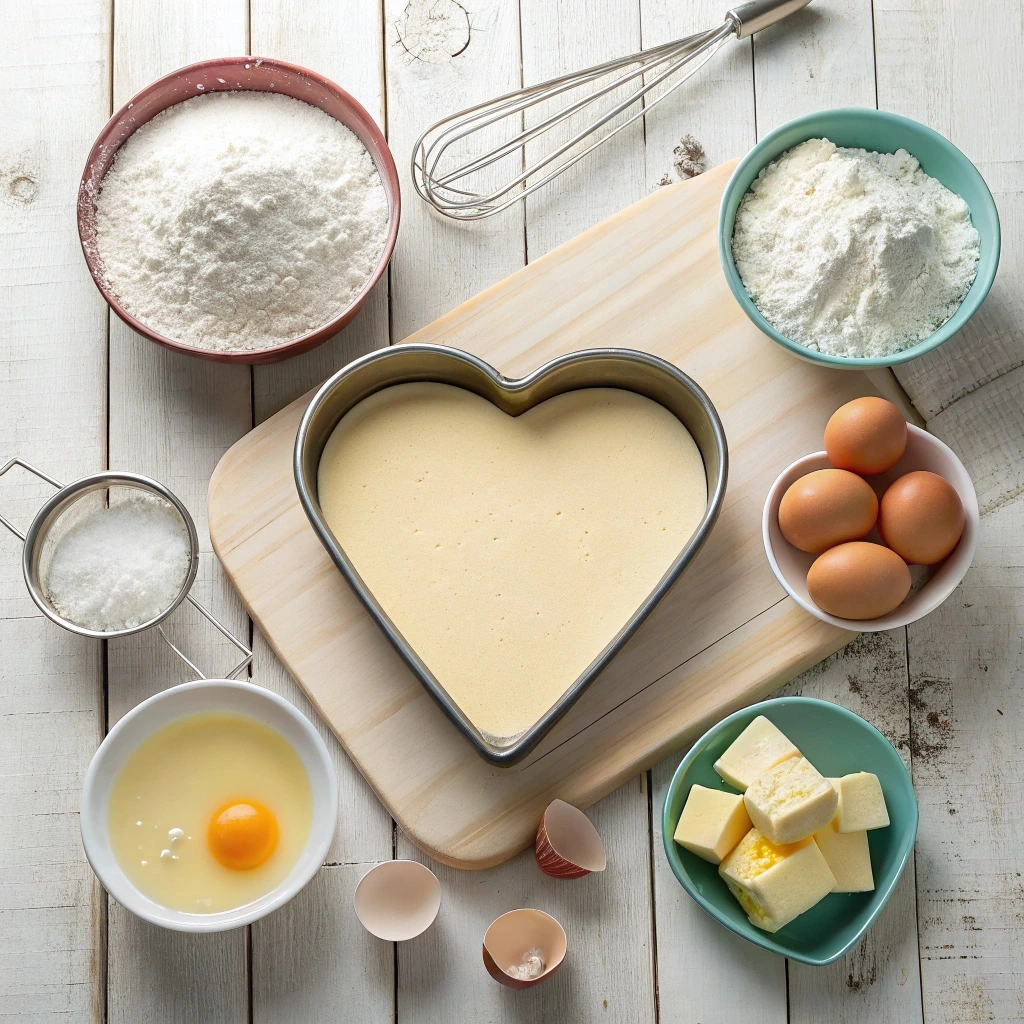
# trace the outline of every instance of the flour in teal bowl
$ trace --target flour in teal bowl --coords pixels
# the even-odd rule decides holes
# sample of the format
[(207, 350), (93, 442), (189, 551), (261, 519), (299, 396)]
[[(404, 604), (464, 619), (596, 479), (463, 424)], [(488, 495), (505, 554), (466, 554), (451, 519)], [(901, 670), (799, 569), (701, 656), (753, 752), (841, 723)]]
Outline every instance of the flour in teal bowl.
[(782, 334), (809, 349), (831, 355), (858, 358), (888, 356), (908, 348), (929, 336), (952, 316), (974, 282), (981, 244), (966, 202), (922, 170), (917, 159), (903, 149), (887, 154), (839, 147), (821, 138), (803, 142), (763, 169), (742, 200), (736, 214), (732, 245), (736, 267), (747, 293), (768, 322)]

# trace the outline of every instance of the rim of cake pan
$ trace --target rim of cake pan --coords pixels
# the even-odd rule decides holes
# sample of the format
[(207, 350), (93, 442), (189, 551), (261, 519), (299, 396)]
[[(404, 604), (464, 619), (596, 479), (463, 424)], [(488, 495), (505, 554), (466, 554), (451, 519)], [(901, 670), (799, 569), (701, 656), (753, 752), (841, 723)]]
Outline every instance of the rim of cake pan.
[[(405, 343), (365, 354), (338, 371), (320, 387), (308, 405), (298, 428), (293, 456), (293, 470), (300, 502), (318, 539), (373, 620), (450, 721), (487, 762), (503, 766), (514, 764), (532, 751), (567, 712), (630, 639), (687, 569), (709, 536), (725, 503), (729, 460), (726, 433), (712, 400), (693, 379), (667, 360), (638, 350), (608, 347), (579, 350), (557, 356), (522, 377), (509, 378), (480, 357), (452, 347), (422, 343)], [(500, 392), (512, 396), (528, 392), (540, 382), (574, 365), (610, 360), (633, 364), (665, 375), (694, 402), (705, 422), (717, 467), (702, 448), (701, 455), (707, 479), (708, 499), (703, 518), (655, 586), (600, 653), (536, 722), (509, 742), (496, 742), (480, 731), (449, 694), (386, 613), (322, 517), (314, 478), (307, 473), (306, 460), (313, 458), (311, 436), (317, 416), (343, 381), (377, 364), (397, 363), (422, 356), (465, 369)], [(436, 368), (432, 372), (397, 373), (390, 383), (414, 380), (454, 381)], [(627, 386), (607, 379), (600, 386)]]

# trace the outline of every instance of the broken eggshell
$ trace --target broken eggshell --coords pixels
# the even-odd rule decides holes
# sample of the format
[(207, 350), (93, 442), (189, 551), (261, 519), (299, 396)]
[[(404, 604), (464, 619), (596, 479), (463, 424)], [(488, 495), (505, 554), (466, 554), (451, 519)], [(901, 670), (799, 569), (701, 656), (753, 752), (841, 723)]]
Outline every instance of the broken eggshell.
[(394, 860), (381, 863), (368, 871), (357, 884), (353, 899), (354, 910), (361, 923), (371, 934), (388, 941), (404, 941), (421, 934), (434, 922), (440, 906), (440, 884), (432, 871), (418, 862), (407, 860)]
[(556, 799), (546, 808), (539, 827), (534, 848), (536, 861), (543, 872), (555, 878), (578, 878), (590, 873), (604, 871), (607, 862), (604, 848), (596, 828), (583, 812), (562, 800)]
[[(482, 953), (485, 966), (492, 978), (509, 988), (524, 989), (536, 985), (554, 973), (564, 960), (567, 944), (565, 932), (557, 920), (542, 911), (531, 909), (517, 909), (498, 917), (489, 927), (484, 936)], [(510, 969), (520, 967), (530, 956), (539, 956), (543, 964), (543, 971), (534, 978), (518, 978), (509, 973)]]

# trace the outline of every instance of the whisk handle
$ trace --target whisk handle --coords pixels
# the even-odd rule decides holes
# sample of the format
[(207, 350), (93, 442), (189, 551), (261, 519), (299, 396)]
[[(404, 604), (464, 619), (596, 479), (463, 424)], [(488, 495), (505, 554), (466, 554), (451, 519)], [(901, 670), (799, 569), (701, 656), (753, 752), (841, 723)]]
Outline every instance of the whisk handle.
[(807, 5), (811, 0), (750, 0), (726, 12), (726, 20), (734, 25), (738, 39), (743, 39), (781, 20)]

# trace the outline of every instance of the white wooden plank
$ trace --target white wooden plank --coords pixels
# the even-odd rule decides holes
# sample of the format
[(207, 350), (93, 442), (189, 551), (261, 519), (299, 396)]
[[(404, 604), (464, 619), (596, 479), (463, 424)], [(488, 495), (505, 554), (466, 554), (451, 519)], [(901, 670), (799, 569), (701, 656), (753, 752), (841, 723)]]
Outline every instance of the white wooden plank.
[(523, 216), (518, 207), (483, 223), (455, 223), (434, 213), (414, 194), (408, 169), (413, 143), (421, 132), (440, 117), (520, 86), (519, 20), (516, 3), (498, 0), (384, 0), (386, 98), (389, 141), (398, 166), (404, 203), (401, 231), (391, 266), (392, 338), (397, 341), (524, 265)]
[[(267, 53), (302, 64), (334, 80), (363, 103), (379, 122), (383, 124), (382, 33), (378, 0), (348, 0), (341, 8), (335, 0), (290, 0), (285, 5), (255, 0), (250, 9), (250, 35), (253, 52)], [(334, 754), (341, 780), (341, 824), (336, 844), (327, 857), (329, 861), (371, 861), (390, 856), (393, 836), (391, 820), (286, 672), (261, 637), (257, 637), (253, 677), (284, 695), (318, 723)], [(384, 280), (355, 322), (330, 342), (302, 358), (254, 368), (256, 383), (255, 422), (261, 421), (356, 356), (389, 343), (386, 284)], [(309, 25), (323, 25), (324, 32), (310, 33)]]
[[(729, 41), (709, 63), (674, 94), (645, 115), (647, 182), (650, 191), (664, 178), (679, 180), (673, 165), (673, 151), (684, 135), (691, 134), (704, 150), (708, 169), (743, 154), (755, 143), (751, 46), (749, 42)], [(666, 0), (641, 0), (642, 43), (645, 48), (658, 45), (702, 31), (719, 23), (724, 13), (723, 5), (715, 0), (697, 0), (684, 4)]]
[(754, 36), (757, 129), (759, 138), (787, 121), (813, 111), (843, 106), (875, 106), (874, 60), (871, 5), (863, 0), (816, 0), (813, 4), (797, 12), (778, 24)]
[[(247, 633), (245, 616), (223, 579), (210, 546), (206, 521), (206, 486), (213, 469), (225, 449), (251, 427), (249, 367), (216, 364), (173, 353), (140, 337), (111, 315), (109, 426), (109, 460), (112, 467), (150, 474), (172, 489), (192, 512), (200, 540), (200, 573), (193, 593), (241, 635)], [(121, 104), (152, 79), (190, 62), (242, 48), (246, 37), (246, 6), (242, 0), (214, 7), (200, 3), (157, 3), (126, 0), (118, 4), (114, 28), (114, 104)], [(187, 672), (151, 632), (109, 644), (110, 724), (146, 696)], [(170, 618), (167, 629), (205, 666), (227, 667), (233, 660), (230, 647), (196, 616), (183, 609)]]
[[(875, 1024), (909, 1024), (922, 1019), (914, 870), (912, 862), (883, 912), (859, 945), (842, 960), (821, 969), (792, 962), (788, 965), (790, 1024), (813, 1024), (821, 1019), (823, 1007), (828, 1007), (829, 1020), (841, 1024), (868, 1022)], [(906, 765), (911, 766), (908, 683), (905, 632), (901, 629), (862, 635), (848, 646), (783, 688), (781, 694), (797, 693), (832, 701), (849, 708), (875, 725), (897, 747)]]
[[(388, 140), (398, 165), (404, 202), (399, 240), (391, 265), (391, 337), (400, 339), (478, 291), (523, 266), (524, 254), (522, 213), (517, 210), (483, 225), (463, 225), (444, 220), (429, 210), (413, 193), (408, 164), (414, 140), (427, 125), (444, 114), (516, 87), (519, 83), (519, 18), (515, 4), (478, 0), (461, 4), (445, 0), (385, 0), (383, 8)], [(394, 954), (400, 974), (431, 979), (438, 975), (425, 938), (401, 945)], [(463, 987), (470, 964), (450, 964), (448, 979), (459, 996), (457, 1020), (469, 1022), (474, 1014)], [(405, 1007), (393, 1007), (397, 1020), (442, 1019), (439, 1006), (415, 999)], [(459, 892), (458, 881), (443, 893), (448, 902)]]
[[(654, 954), (650, 944), (654, 926), (651, 899), (647, 776), (639, 777), (598, 806), (608, 832), (609, 858), (630, 869), (595, 880), (589, 887), (594, 894), (598, 884), (609, 909), (618, 906), (623, 916), (613, 924), (587, 915), (575, 930), (588, 959), (573, 970), (578, 991), (544, 993), (546, 1009), (564, 1005), (563, 1018), (577, 1013), (581, 1019), (648, 1020), (655, 1016)], [(526, 201), (526, 255), (531, 261), (647, 194), (643, 124), (637, 121)], [(546, 80), (568, 71), (585, 68), (642, 48), (638, 0), (520, 0), (522, 60), (524, 84)], [(582, 120), (595, 114), (585, 111), (548, 139), (527, 147), (527, 163), (582, 126)], [(539, 873), (528, 855), (514, 860), (509, 883), (530, 892)], [(527, 126), (551, 111), (526, 112)], [(582, 903), (565, 903), (567, 914), (582, 913)], [(626, 95), (620, 91), (603, 100), (599, 110)], [(628, 888), (626, 893), (609, 898), (612, 886)], [(610, 337), (594, 344), (616, 344)], [(587, 889), (581, 887), (579, 897), (586, 899)]]
[[(193, 512), (201, 541), (201, 577), (194, 592), (230, 627), (247, 636), (248, 624), (237, 600), (224, 583), (209, 544), (205, 513), (205, 492), (210, 473), (223, 451), (251, 426), (250, 373), (247, 367), (211, 364), (164, 350), (139, 337), (111, 316), (109, 457), (111, 466), (151, 474), (168, 485)], [(172, 934), (146, 925), (112, 904), (109, 932), (109, 1015), (114, 1021), (243, 1021), (248, 1015), (245, 929), (210, 937)], [(118, 0), (114, 25), (114, 103), (119, 105), (153, 78), (196, 60), (245, 50), (248, 16), (244, 0), (218, 4)], [(110, 724), (145, 696), (182, 678), (153, 633), (111, 644), (107, 663)], [(225, 644), (214, 642), (212, 628), (184, 612), (174, 615), (168, 625), (178, 641), (198, 656), (201, 665), (231, 663)]]
[(335, 865), (324, 868), (292, 902), (274, 914), (252, 926), (253, 1023), (262, 1024), (338, 1021), (371, 1022), (394, 1021), (394, 945), (377, 939), (364, 930), (352, 910), (352, 894), (367, 865)]
[[(660, 819), (668, 784), (682, 756), (682, 751), (661, 763), (651, 772), (654, 876), (652, 888), (656, 926), (659, 1020), (664, 1024), (684, 1024), (741, 1019), (752, 1005), (758, 1005), (760, 1018), (768, 1024), (780, 1024), (786, 1020), (786, 978), (784, 961), (752, 946), (718, 926), (688, 897), (671, 872), (663, 851)], [(653, 189), (664, 176), (677, 181), (672, 152), (682, 136), (690, 133), (706, 153), (708, 167), (744, 153), (756, 142), (751, 47), (749, 43), (729, 41), (713, 60), (674, 95), (657, 106), (646, 118), (648, 185)], [(642, 0), (643, 46), (650, 47), (717, 25), (724, 8), (714, 0), (681, 5), (663, 0)], [(723, 965), (727, 965), (728, 983), (723, 984)]]
[[(525, 258), (523, 213), (519, 208), (480, 224), (461, 224), (441, 219), (413, 194), (407, 162), (417, 135), (440, 116), (513, 89), (520, 84), (519, 19), (516, 4), (484, 0), (456, 3), (446, 0), (384, 0), (386, 96), (389, 142), (397, 160), (404, 200), (403, 221), (391, 269), (392, 338), (398, 340), (470, 296), (521, 267)], [(398, 969), (396, 1019), (404, 1024), (414, 1021), (463, 1022), (488, 1019), (476, 993), (482, 988), (477, 961), (482, 930), (476, 918), (488, 914), (473, 896), (492, 874), (456, 873), (430, 864), (442, 877), (442, 917), (426, 935), (396, 948), (395, 957)], [(420, 856), (405, 839), (399, 839), (398, 856)], [(457, 936), (459, 943), (453, 955), (447, 936)]]
[[(0, 865), (0, 1014), (10, 1014), (12, 1019), (40, 1021), (88, 1018), (101, 1011), (105, 981), (104, 961), (105, 900), (83, 855), (79, 827), (79, 807), (84, 772), (102, 734), (102, 669), (99, 645), (58, 635), (61, 631), (41, 615), (0, 619), (0, 699), (5, 710), (0, 716)], [(5, 565), (4, 589), (24, 585), (19, 575)]]
[(930, 418), (961, 396), (1024, 362), (1024, 341), (1019, 327), (1024, 320), (1024, 297), (1019, 286), (1022, 270), (1021, 236), (1024, 229), (1024, 161), (1021, 156), (1019, 112), (1024, 104), (1024, 81), (1019, 71), (1024, 59), (1024, 31), (1019, 0), (996, 0), (982, 4), (950, 0), (875, 0), (879, 107), (917, 119), (951, 139), (977, 166), (989, 184), (998, 207), (1003, 229), (1002, 265), (989, 297), (967, 327), (936, 351), (901, 367), (896, 373), (920, 410)]
[[(64, 481), (103, 468), (105, 457), (106, 310), (81, 259), (73, 213), (79, 177), (92, 137), (109, 114), (109, 4), (97, 0), (69, 7), (57, 2), (9, 6), (4, 13), (4, 55), (0, 78), (0, 231), (0, 400), (3, 442), (0, 464), (18, 454)], [(101, 645), (70, 635), (44, 619), (29, 599), (20, 570), (21, 544), (4, 530), (0, 535), (0, 865), (0, 1014), (27, 1021), (85, 1020), (102, 1016), (105, 984), (105, 901), (84, 858), (79, 833), (78, 813), (83, 775), (103, 730), (102, 653)], [(0, 507), (22, 529), (52, 489), (17, 469), (0, 480)]]
[(1019, 757), (1020, 720), (1024, 709), (1019, 676), (1024, 659), (1024, 591), (1019, 568), (1024, 560), (1024, 502), (1021, 498), (1020, 454), (1024, 447), (1022, 412), (1024, 370), (1016, 369), (962, 397), (932, 420), (929, 426), (960, 455), (976, 483), (983, 510), (977, 553), (964, 582), (943, 606), (909, 630), (913, 754), (921, 820), (917, 851), (923, 991), (928, 1022), (1011, 1021), (1024, 1017), (1024, 894), (1016, 851), (1024, 841), (1024, 827), (1017, 811), (1024, 800)]
[[(527, 259), (532, 260), (641, 198), (647, 192), (643, 125), (640, 119), (526, 200)], [(523, 78), (525, 84), (533, 84), (572, 71), (589, 67), (641, 48), (640, 12), (637, 0), (555, 0), (520, 0)], [(526, 164), (541, 158), (588, 125), (589, 121), (629, 95), (636, 86), (628, 86), (607, 96), (527, 147)], [(534, 125), (554, 111), (547, 105), (525, 113), (526, 126)], [(599, 131), (603, 133), (626, 119), (629, 111)], [(556, 102), (560, 106), (585, 94), (581, 91)]]
[[(400, 1021), (519, 1019), (525, 1013), (530, 1019), (649, 1020), (654, 1014), (651, 942), (647, 794), (634, 782), (600, 805), (596, 812), (614, 864), (605, 875), (566, 885), (544, 879), (527, 854), (482, 876), (441, 869), (445, 902), (441, 919), (426, 937), (398, 948)], [(389, 110), (392, 144), (402, 160), (401, 139), (409, 140), (439, 114), (519, 85), (514, 5), (469, 10), (469, 47), (453, 59), (435, 45), (440, 32), (425, 33), (418, 5), (410, 4), (395, 21), (388, 6), (389, 27), (400, 37), (397, 57), (393, 43), (388, 52)], [(393, 313), (396, 338), (522, 263), (523, 223), (519, 208), (491, 221), (462, 227), (424, 216), (423, 206), (414, 200), (413, 234), (400, 237), (400, 257), (393, 264)], [(522, 6), (523, 73), (528, 82), (614, 54), (638, 43), (635, 5), (611, 2), (579, 10), (567, 3), (554, 12), (537, 4)], [(500, 913), (520, 905), (538, 905), (552, 911), (576, 937), (580, 952), (539, 992), (512, 1001), (483, 971), (478, 948), (486, 925)], [(615, 160), (606, 165), (602, 182), (565, 183), (532, 209), (526, 237), (532, 258), (644, 194), (641, 137), (637, 132), (618, 156), (628, 156), (631, 174), (614, 174)], [(411, 253), (422, 252), (428, 260), (442, 251), (444, 261), (430, 277), (436, 287), (429, 298), (411, 281)], [(406, 119), (409, 90), (428, 83), (432, 104), (419, 106), (419, 120)], [(441, 5), (449, 29), (460, 21), (459, 5)], [(399, 839), (399, 856), (420, 856), (404, 838)], [(621, 31), (624, 14), (633, 26), (633, 39)], [(498, 262), (482, 263), (480, 252), (498, 255)], [(457, 89), (452, 89), (452, 70), (463, 73)], [(487, 62), (466, 67), (465, 57)], [(492, 51), (501, 44), (499, 61)]]
[[(1023, 915), (1018, 867), (1001, 853), (1021, 843), (1019, 819), (1004, 810), (1021, 802), (1014, 724), (1022, 713), (1019, 686), (1022, 590), (1019, 577), (1021, 522), (1021, 331), (1024, 314), (1019, 293), (1021, 201), (1018, 109), (1022, 86), (1016, 71), (1024, 51), (1024, 33), (1018, 4), (896, 3), (876, 2), (879, 104), (923, 121), (949, 137), (975, 161), (995, 194), (1003, 225), (1002, 265), (991, 295), (967, 328), (936, 352), (904, 367), (898, 375), (937, 433), (959, 452), (975, 481), (984, 515), (976, 559), (963, 584), (940, 609), (908, 630), (915, 781), (922, 813), (917, 853), (923, 996), (928, 1021), (1020, 1020), (1024, 986), (1019, 948)], [(936, 68), (969, 69), (970, 76), (936, 73)]]
[[(429, 862), (400, 834), (397, 855), (423, 861), (437, 873), (442, 885), (442, 906), (434, 926), (422, 936), (399, 947), (398, 1020), (404, 1024), (443, 1022), (502, 1024), (569, 1022), (573, 1024), (639, 1024), (655, 1020), (654, 994), (649, 966), (653, 953), (651, 945), (648, 830), (646, 819), (639, 829), (632, 810), (639, 803), (648, 804), (644, 775), (624, 786), (587, 811), (608, 849), (607, 871), (575, 880), (554, 880), (542, 874), (529, 851), (487, 872), (463, 872)], [(520, 907), (535, 907), (553, 915), (566, 929), (568, 944), (566, 961), (556, 974), (535, 989), (515, 992), (497, 984), (486, 972), (481, 957), (482, 938), (489, 924), (500, 914)]]
[[(480, 880), (446, 871), (447, 891), (457, 916), (446, 934), (439, 928), (430, 941), (406, 956), (405, 946), (399, 950), (399, 1020), (440, 1020), (451, 1016), (457, 1005), (474, 1007), (462, 1020), (506, 1019), (512, 1009), (504, 993), (484, 974), (476, 952), (485, 927), (493, 917), (516, 906), (539, 905), (557, 915), (576, 937), (583, 959), (576, 958), (544, 987), (543, 999), (520, 999), (516, 1013), (551, 1014), (557, 1019), (647, 1020), (654, 1017), (648, 836), (648, 803), (644, 779), (624, 787), (598, 808), (613, 865), (605, 875), (568, 887), (543, 879), (528, 854), (490, 873), (498, 898), (481, 900)], [(526, 214), (526, 251), (532, 259), (642, 196), (646, 192), (642, 131), (638, 124), (529, 202)], [(555, 6), (529, 2), (520, 3), (523, 75), (527, 83), (545, 79), (567, 69), (584, 67), (640, 46), (638, 12), (635, 2), (619, 0), (583, 5), (567, 0)], [(437, 956), (451, 956), (453, 966), (448, 983), (427, 994), (428, 973), (423, 968)], [(599, 917), (589, 901), (601, 901)], [(411, 845), (402, 839), (399, 847), (411, 853)]]
[(956, 594), (931, 616), (911, 628), (910, 666), (914, 715), (912, 736), (921, 815), (918, 854), (922, 973), (926, 1017), (929, 1022), (1020, 1021), (1024, 1002), (1024, 960), (1021, 955), (1024, 903), (1017, 850), (1024, 839), (1018, 810), (1024, 798), (1019, 767), (1020, 669), (1024, 656), (1019, 570), (1024, 554), (1024, 506), (1019, 500), (995, 509), (985, 517), (974, 564)]

